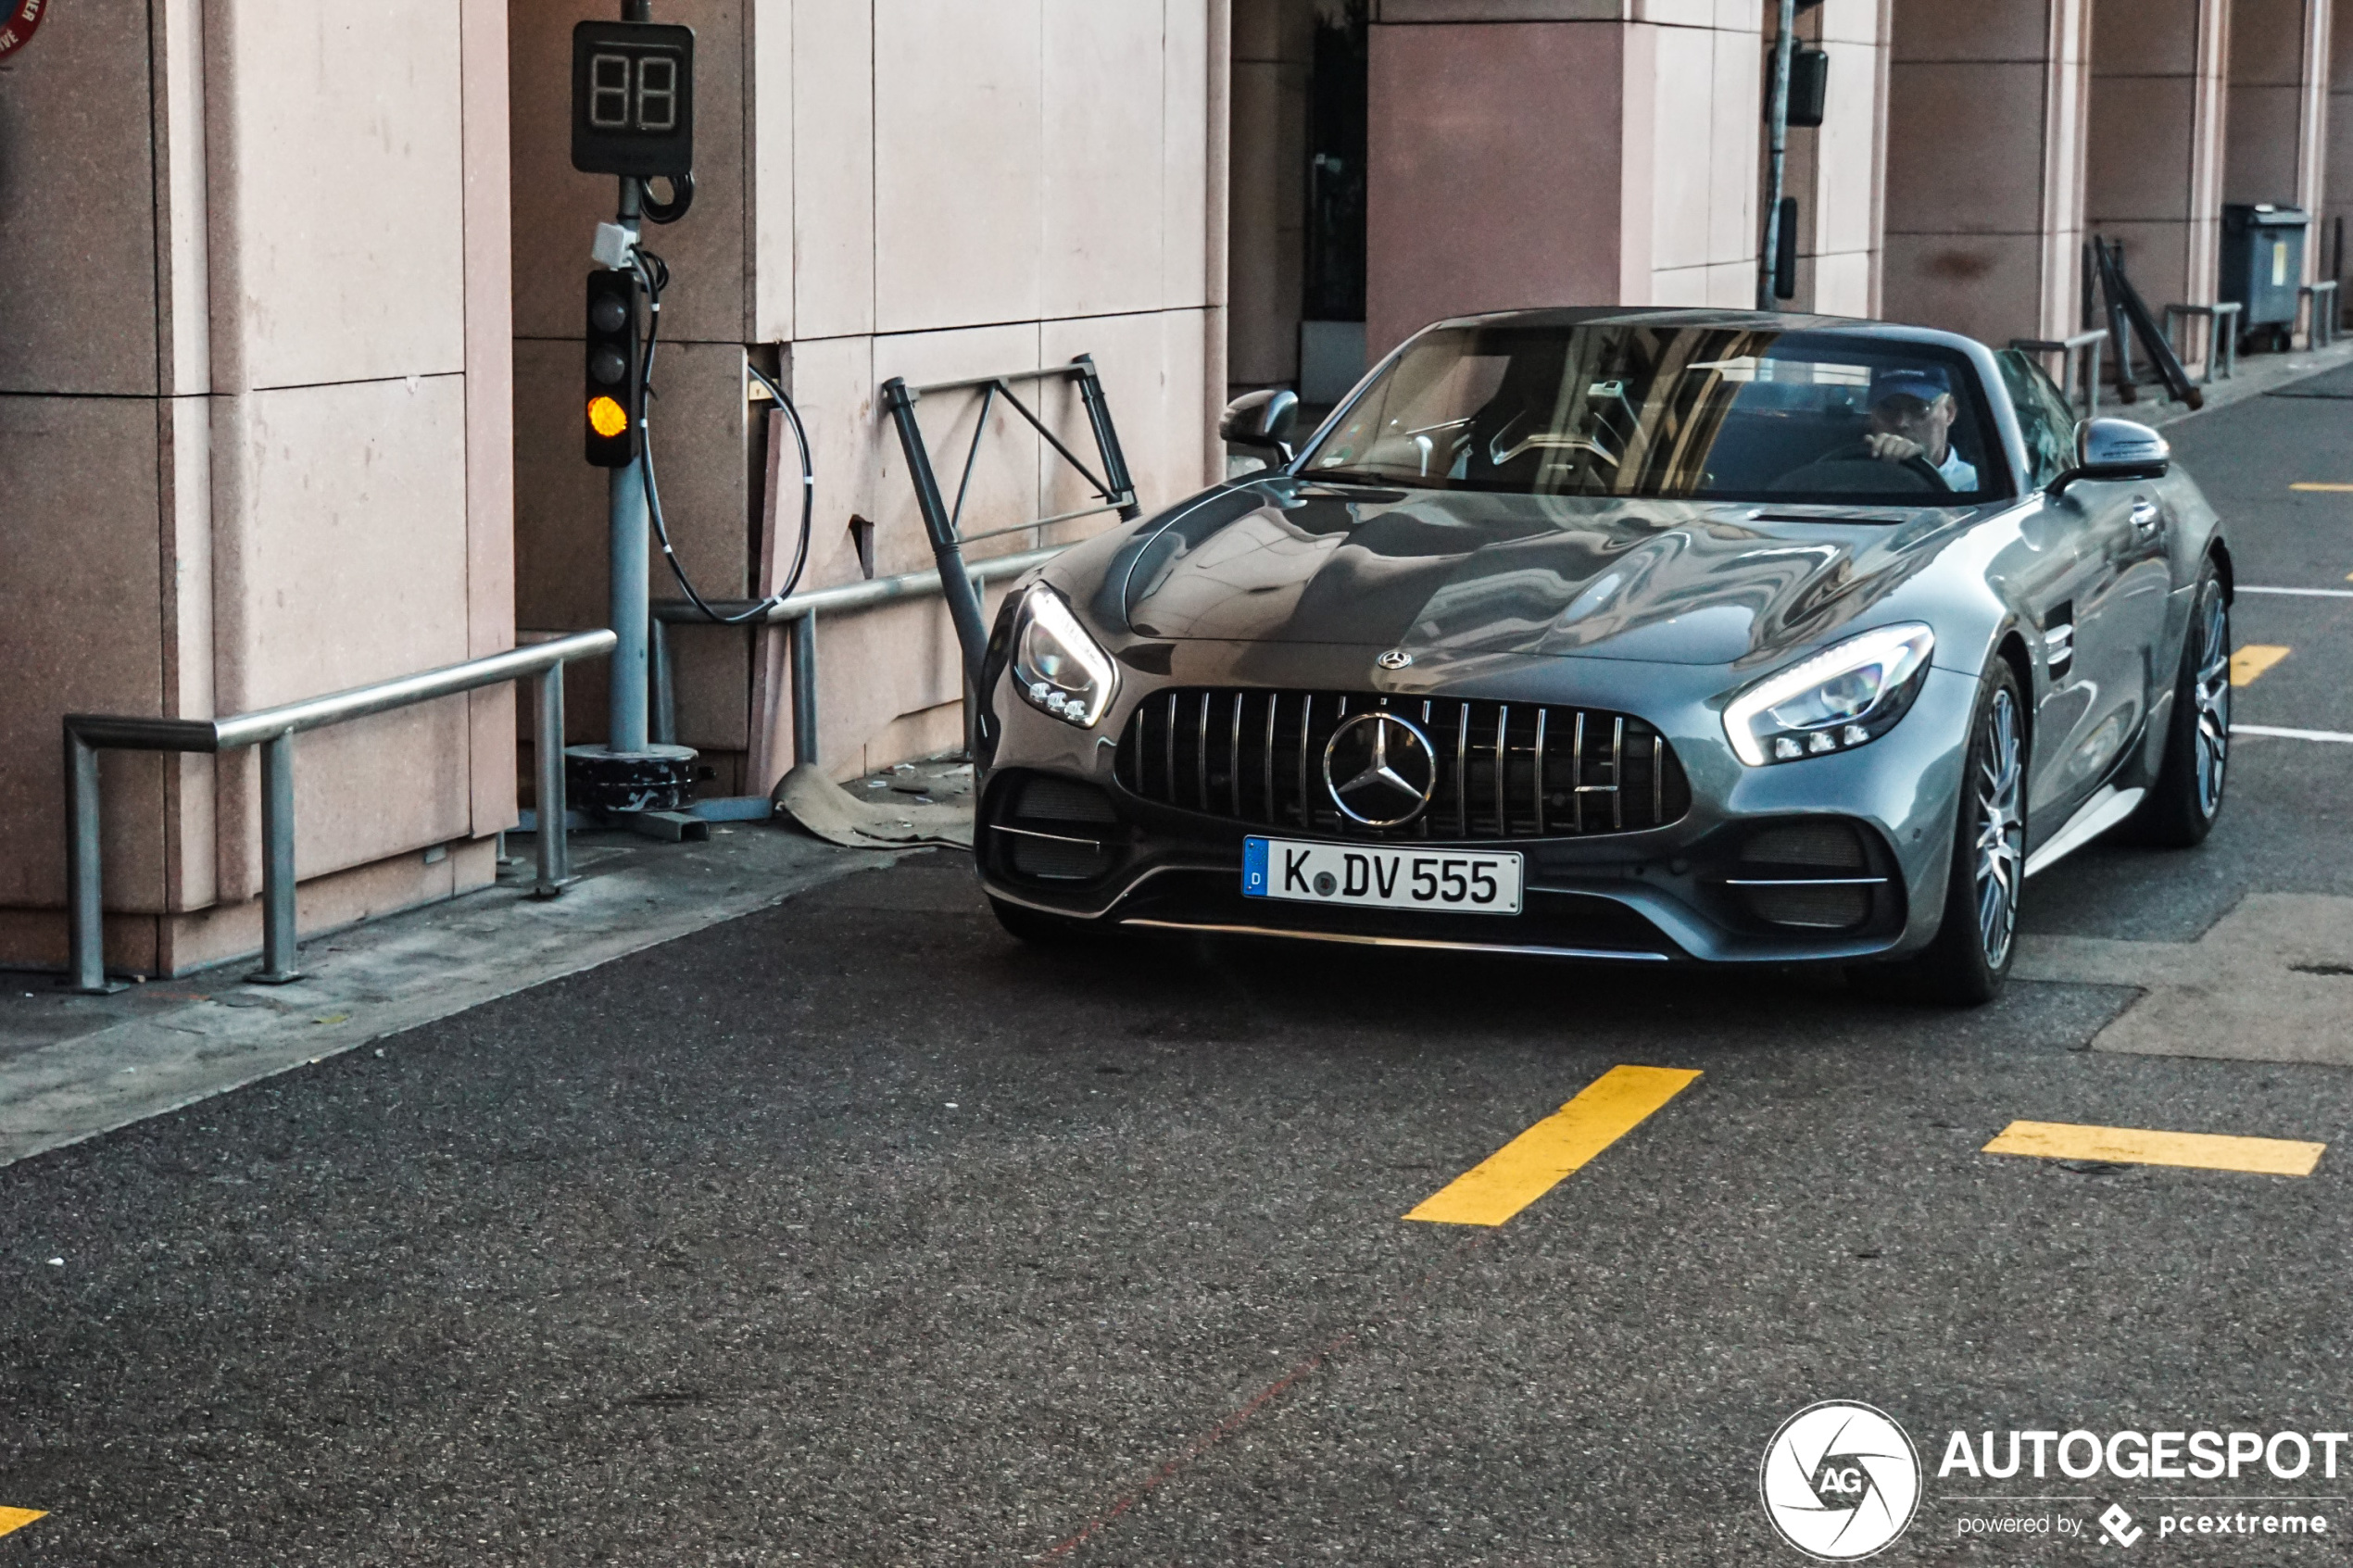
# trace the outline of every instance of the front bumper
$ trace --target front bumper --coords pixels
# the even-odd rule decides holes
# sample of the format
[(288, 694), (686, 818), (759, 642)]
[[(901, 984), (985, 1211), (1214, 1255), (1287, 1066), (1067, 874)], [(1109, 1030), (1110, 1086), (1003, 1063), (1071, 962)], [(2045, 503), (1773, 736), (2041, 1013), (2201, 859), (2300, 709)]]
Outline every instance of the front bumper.
[[(1978, 682), (1957, 672), (1932, 669), (1914, 709), (1885, 737), (1854, 751), (1757, 769), (1740, 764), (1722, 736), (1719, 701), (1744, 678), (1718, 668), (1572, 659), (1481, 659), (1478, 667), (1379, 673), (1370, 662), (1378, 649), (1283, 648), (1282, 686), (1348, 688), (1401, 697), (1457, 696), (1614, 709), (1643, 718), (1669, 739), (1691, 784), (1691, 809), (1662, 828), (1568, 837), (1450, 839), (1438, 833), (1413, 847), (1516, 850), (1526, 857), (1526, 896), (1518, 916), (1449, 915), (1243, 897), (1240, 890), (1243, 839), (1252, 835), (1354, 843), (1329, 834), (1178, 809), (1124, 791), (1114, 775), (1117, 737), (1138, 706), (1171, 685), (1254, 685), (1244, 671), (1269, 662), (1265, 646), (1177, 644), (1166, 676), (1124, 670), (1121, 697), (1098, 729), (1083, 732), (1039, 713), (1000, 682), (993, 692), (992, 747), (982, 782), (975, 861), (991, 897), (1042, 911), (1135, 929), (1304, 938), (1354, 944), (1489, 950), (1625, 961), (1786, 962), (1866, 959), (1911, 951), (1932, 938), (1944, 901), (1966, 741)], [(1840, 923), (1790, 923), (1786, 906), (1755, 884), (1815, 879), (1862, 888), (1855, 918)], [(1852, 843), (1855, 864), (1798, 867), (1756, 863), (1758, 845), (1786, 844), (1788, 829), (1815, 829)], [(1044, 791), (1077, 818), (1041, 818), (1027, 809), (1028, 780), (1043, 776), (1088, 785), (1097, 807), (1070, 806), (1067, 792)]]

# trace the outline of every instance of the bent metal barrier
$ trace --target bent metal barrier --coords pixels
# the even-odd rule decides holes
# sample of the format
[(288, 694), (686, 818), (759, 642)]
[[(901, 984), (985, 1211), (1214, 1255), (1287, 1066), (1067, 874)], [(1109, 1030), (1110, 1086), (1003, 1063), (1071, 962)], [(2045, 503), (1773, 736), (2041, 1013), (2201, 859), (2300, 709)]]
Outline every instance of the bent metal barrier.
[[(296, 734), (529, 676), (539, 677), (535, 740), (538, 809), (563, 822), (563, 668), (570, 661), (609, 654), (617, 642), (613, 632), (600, 628), (369, 685), (227, 718), (206, 720), (81, 714), (64, 717), (69, 902), (70, 909), (70, 989), (92, 994), (107, 992), (103, 961), (98, 750), (103, 748), (216, 754), (261, 746), (265, 942), (263, 968), (247, 978), (269, 985), (297, 980), (293, 770)], [(564, 833), (538, 833), (536, 897), (552, 897), (571, 881)]]
[[(816, 616), (943, 593), (942, 574), (935, 570), (861, 582), (794, 595), (772, 606), (760, 621), (791, 624), (790, 693), (795, 765), (819, 762)], [(666, 628), (673, 623), (701, 623), (704, 616), (689, 600), (655, 601), (652, 652), (654, 693), (653, 739), (666, 744), (674, 741), (676, 698)], [(1068, 546), (1057, 545), (1017, 554), (990, 558), (966, 565), (964, 574), (976, 591), (989, 583), (1018, 575), (1063, 552)], [(754, 608), (754, 600), (709, 601), (721, 614), (738, 614)]]
[[(966, 680), (967, 734), (988, 633), (981, 616), (979, 589), (990, 582), (1019, 575), (1069, 546), (1059, 545), (966, 563), (964, 546), (1109, 512), (1129, 521), (1140, 515), (1137, 492), (1092, 356), (1082, 353), (1065, 364), (914, 386), (895, 376), (882, 384), (883, 400), (897, 432), (936, 564), (936, 569), (797, 594), (770, 607), (751, 623), (792, 625), (790, 696), (796, 766), (818, 762), (816, 616), (936, 594), (943, 596), (956, 633)], [(962, 531), (962, 518), (990, 413), (1000, 401), (1019, 414), (1098, 496), (1100, 503), (970, 534)], [(952, 506), (941, 492), (915, 408), (924, 395), (978, 391), (980, 399)], [(706, 611), (686, 600), (656, 600), (650, 652), (654, 740), (675, 743), (675, 702), (667, 626), (705, 622)], [(1063, 381), (1074, 385), (1096, 445), (1101, 472), (1091, 468), (1013, 390), (1014, 384)], [(710, 609), (725, 618), (751, 613), (755, 600), (710, 601)]]

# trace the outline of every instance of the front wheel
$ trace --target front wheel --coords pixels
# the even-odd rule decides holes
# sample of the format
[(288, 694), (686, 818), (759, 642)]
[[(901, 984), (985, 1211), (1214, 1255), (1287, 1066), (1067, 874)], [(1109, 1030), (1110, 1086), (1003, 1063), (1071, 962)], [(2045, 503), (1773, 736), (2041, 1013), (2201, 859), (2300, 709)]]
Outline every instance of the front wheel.
[(1939, 931), (1925, 950), (1906, 960), (1856, 974), (1867, 988), (1916, 1000), (1958, 1006), (1979, 1006), (1997, 995), (2013, 963), (2025, 859), (2025, 782), (2028, 745), (2019, 683), (2007, 662), (1997, 659), (1983, 678), (1966, 760), (1948, 885)]
[(2206, 839), (2221, 807), (2228, 759), (2232, 695), (2230, 666), (2232, 649), (2229, 608), (2221, 584), (2209, 564), (2201, 579), (2187, 628), (2158, 777), (2149, 795), (2127, 823), (2128, 835), (2138, 843), (2171, 847), (2192, 847)]

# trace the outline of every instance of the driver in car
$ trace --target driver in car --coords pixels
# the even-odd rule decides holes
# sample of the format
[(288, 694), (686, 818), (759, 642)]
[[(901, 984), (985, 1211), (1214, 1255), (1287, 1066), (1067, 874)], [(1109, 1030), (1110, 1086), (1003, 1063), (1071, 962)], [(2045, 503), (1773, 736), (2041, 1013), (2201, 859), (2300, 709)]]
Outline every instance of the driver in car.
[(1870, 390), (1869, 430), (1865, 440), (1872, 457), (1892, 464), (1903, 464), (1916, 458), (1933, 470), (1949, 492), (1971, 492), (1978, 488), (1977, 470), (1953, 449), (1948, 437), (1957, 407), (1944, 370), (1933, 367), (1884, 370), (1874, 378)]

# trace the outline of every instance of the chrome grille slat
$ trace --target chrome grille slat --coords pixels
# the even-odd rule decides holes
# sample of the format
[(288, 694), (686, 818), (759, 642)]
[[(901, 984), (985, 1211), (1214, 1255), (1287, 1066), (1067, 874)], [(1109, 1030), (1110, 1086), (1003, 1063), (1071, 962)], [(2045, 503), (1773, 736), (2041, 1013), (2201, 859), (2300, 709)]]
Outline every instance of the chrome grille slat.
[(1201, 696), (1199, 720), (1195, 740), (1195, 762), (1198, 807), (1207, 812), (1210, 804), (1208, 782), (1209, 722), (1213, 694), (1203, 690)]
[[(1677, 820), (1689, 807), (1689, 787), (1672, 749), (1656, 731), (1638, 718), (1603, 710), (1474, 698), (1400, 698), (1375, 694), (1189, 687), (1156, 695), (1138, 708), (1114, 756), (1117, 782), (1131, 797), (1262, 829), (1295, 829), (1368, 839), (1507, 840), (1644, 831)], [(1390, 830), (1369, 829), (1345, 820), (1331, 807), (1320, 767), (1331, 736), (1349, 715), (1382, 709), (1416, 715), (1433, 748), (1436, 774), (1430, 805), (1412, 822)], [(1248, 755), (1263, 733), (1252, 703), (1265, 701), (1261, 757)], [(1290, 768), (1277, 768), (1277, 753), (1294, 746)], [(1286, 733), (1295, 697), (1297, 733)], [(1299, 795), (1287, 801), (1281, 792), (1295, 784)]]
[(1537, 711), (1532, 791), (1535, 811), (1535, 832), (1537, 836), (1544, 836), (1546, 822), (1546, 786), (1544, 766), (1548, 709), (1540, 707)]
[(1310, 797), (1309, 745), (1315, 702), (1313, 694), (1305, 694), (1302, 698), (1301, 735), (1298, 758), (1298, 810), (1300, 824), (1303, 829), (1312, 827)]
[(1570, 789), (1573, 812), (1574, 832), (1581, 835), (1585, 830), (1583, 768), (1586, 735), (1586, 713), (1579, 709), (1576, 717), (1572, 744)]
[(1241, 744), (1244, 693), (1238, 690), (1232, 695), (1229, 750), (1229, 797), (1231, 803), (1231, 815), (1238, 818), (1242, 817), (1242, 772)]
[(1454, 757), (1454, 785), (1458, 836), (1466, 837), (1470, 835), (1468, 806), (1467, 759), (1469, 745), (1470, 705), (1466, 701), (1458, 704), (1458, 721)]
[(1264, 779), (1265, 806), (1265, 820), (1272, 822), (1277, 813), (1275, 766), (1275, 756), (1279, 694), (1269, 692), (1268, 696), (1264, 757)]
[(1623, 749), (1626, 721), (1620, 717), (1615, 720), (1611, 746), (1611, 804), (1613, 831), (1623, 831)]
[(1494, 797), (1497, 823), (1497, 836), (1507, 837), (1511, 834), (1507, 794), (1508, 773), (1508, 749), (1507, 746), (1510, 709), (1508, 705), (1499, 705), (1497, 712), (1494, 754)]

